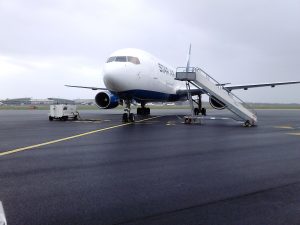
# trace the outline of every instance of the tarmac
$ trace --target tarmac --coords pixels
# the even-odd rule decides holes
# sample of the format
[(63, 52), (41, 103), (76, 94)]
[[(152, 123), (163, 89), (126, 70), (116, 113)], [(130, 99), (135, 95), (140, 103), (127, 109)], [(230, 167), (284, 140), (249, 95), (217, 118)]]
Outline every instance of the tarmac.
[[(24, 111), (2, 110), (0, 114), (0, 199), (9, 225), (32, 225), (57, 224), (61, 225), (158, 224), (168, 225), (221, 224), (300, 224), (300, 110), (258, 110), (258, 126), (247, 128), (232, 120), (217, 120), (213, 118), (204, 120), (202, 124), (187, 125), (182, 123), (187, 110), (151, 110), (151, 117), (137, 118), (136, 124), (122, 124), (121, 119), (121, 110), (81, 111), (81, 117), (89, 120), (75, 121), (48, 121), (47, 111)], [(209, 117), (228, 116), (222, 112), (208, 112)]]

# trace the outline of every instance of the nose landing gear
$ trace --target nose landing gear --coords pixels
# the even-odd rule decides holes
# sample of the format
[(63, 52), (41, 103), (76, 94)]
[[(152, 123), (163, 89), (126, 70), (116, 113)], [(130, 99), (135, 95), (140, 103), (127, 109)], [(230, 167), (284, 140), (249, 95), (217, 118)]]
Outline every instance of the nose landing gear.
[(135, 115), (129, 111), (131, 110), (130, 105), (131, 107), (131, 102), (130, 100), (126, 100), (125, 102), (126, 106), (124, 110), (124, 112), (122, 118), (122, 122), (125, 123), (131, 122), (135, 122)]

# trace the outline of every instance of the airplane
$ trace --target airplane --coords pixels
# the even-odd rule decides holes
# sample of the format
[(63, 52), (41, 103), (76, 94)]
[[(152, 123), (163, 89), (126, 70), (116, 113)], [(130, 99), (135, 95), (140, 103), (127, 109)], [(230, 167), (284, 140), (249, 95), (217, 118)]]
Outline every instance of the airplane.
[[(150, 115), (150, 109), (145, 105), (150, 102), (170, 102), (183, 101), (187, 100), (187, 95), (186, 82), (175, 79), (176, 75), (176, 70), (160, 59), (143, 50), (132, 48), (128, 48), (115, 51), (109, 56), (103, 68), (102, 74), (105, 87), (106, 88), (69, 85), (64, 85), (68, 87), (83, 88), (94, 90), (101, 90), (95, 97), (95, 102), (100, 109), (111, 109), (116, 107), (121, 104), (125, 103), (125, 108), (121, 119), (125, 123), (135, 121), (135, 115), (131, 111), (131, 104), (137, 102), (142, 106), (137, 108), (137, 115)], [(248, 90), (250, 88), (264, 87), (268, 86), (273, 87), (281, 85), (295, 84), (300, 83), (300, 81), (290, 81), (286, 82), (281, 82), (239, 85), (233, 86), (229, 83), (217, 84), (223, 86), (229, 92), (240, 89)], [(194, 110), (195, 115), (206, 115), (206, 109), (202, 107), (202, 94), (207, 94), (207, 92), (200, 88), (190, 90), (191, 96), (198, 96), (198, 101), (195, 101), (197, 105)], [(225, 104), (212, 96), (209, 96), (209, 102), (213, 108), (221, 110), (227, 107)], [(190, 67), (191, 46), (190, 45), (186, 67), (187, 72)]]

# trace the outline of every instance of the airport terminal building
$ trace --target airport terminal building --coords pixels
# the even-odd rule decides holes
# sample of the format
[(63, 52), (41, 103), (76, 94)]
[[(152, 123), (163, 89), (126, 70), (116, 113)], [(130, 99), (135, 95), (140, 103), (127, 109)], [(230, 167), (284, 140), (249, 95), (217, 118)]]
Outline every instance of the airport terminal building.
[(11, 99), (1, 100), (1, 103), (5, 105), (43, 105), (60, 104), (74, 104), (75, 102), (71, 100), (56, 98), (39, 99), (25, 98), (14, 98), (16, 99)]

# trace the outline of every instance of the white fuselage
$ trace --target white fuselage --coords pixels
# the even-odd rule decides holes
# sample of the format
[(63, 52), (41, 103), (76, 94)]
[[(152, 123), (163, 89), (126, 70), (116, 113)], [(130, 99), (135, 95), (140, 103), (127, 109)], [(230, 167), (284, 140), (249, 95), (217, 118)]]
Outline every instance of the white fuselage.
[(184, 82), (175, 80), (175, 76), (176, 70), (157, 58), (144, 51), (136, 49), (122, 49), (111, 54), (103, 69), (103, 80), (106, 87), (109, 90), (113, 93), (117, 93), (122, 98), (130, 98), (139, 101), (172, 101), (179, 100), (180, 96), (177, 96), (177, 91), (184, 88)]

